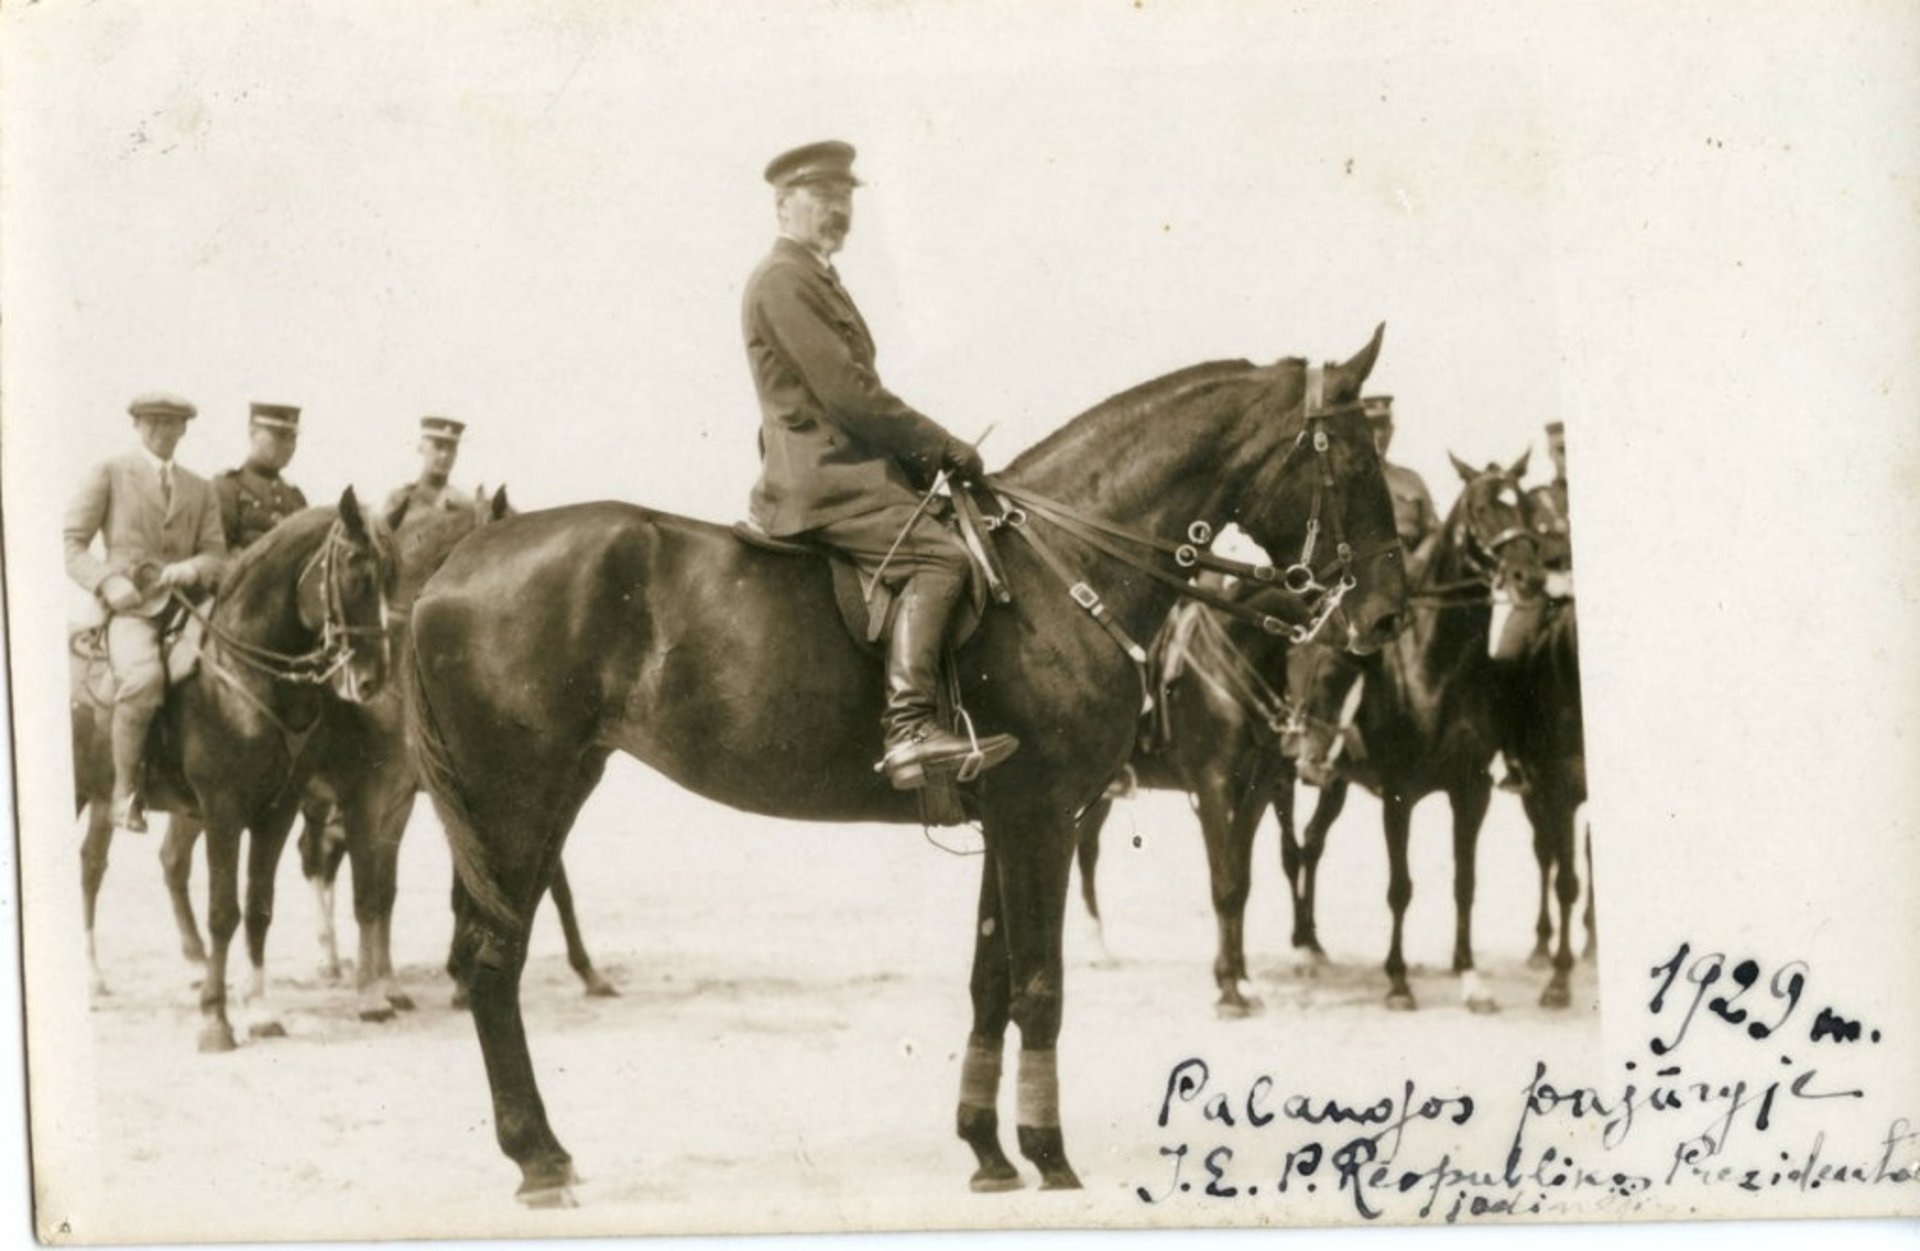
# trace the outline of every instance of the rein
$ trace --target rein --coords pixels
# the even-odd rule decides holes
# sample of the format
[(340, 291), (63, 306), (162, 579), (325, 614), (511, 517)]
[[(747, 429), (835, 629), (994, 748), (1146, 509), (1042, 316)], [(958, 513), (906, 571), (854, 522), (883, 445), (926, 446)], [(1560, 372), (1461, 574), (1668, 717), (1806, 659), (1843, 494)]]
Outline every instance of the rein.
[(1183, 672), (1192, 672), (1200, 681), (1260, 721), (1278, 739), (1298, 712), (1285, 696), (1275, 691), (1243, 651), (1225, 631), (1217, 617), (1196, 610), (1190, 614), (1191, 626), (1180, 634), (1163, 667), (1163, 682), (1169, 682)]

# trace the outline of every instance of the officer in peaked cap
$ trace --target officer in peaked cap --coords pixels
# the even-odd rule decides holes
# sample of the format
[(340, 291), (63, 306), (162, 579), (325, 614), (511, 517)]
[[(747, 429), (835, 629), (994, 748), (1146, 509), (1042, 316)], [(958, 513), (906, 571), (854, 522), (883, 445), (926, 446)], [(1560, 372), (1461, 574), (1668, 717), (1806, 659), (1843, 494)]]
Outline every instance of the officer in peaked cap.
[(1388, 461), (1387, 455), (1394, 433), (1393, 398), (1390, 394), (1362, 397), (1363, 411), (1371, 427), (1394, 510), (1396, 530), (1402, 543), (1410, 552), (1438, 527), (1438, 519), (1430, 491), (1419, 474), (1408, 468)]
[(436, 510), (473, 512), (476, 507), (474, 500), (450, 485), (449, 476), (455, 463), (466, 424), (454, 418), (442, 416), (427, 416), (420, 419), (418, 448), (421, 462), (420, 474), (415, 481), (397, 488), (387, 496), (384, 514), (395, 530), (404, 529), (410, 519), (417, 520)]
[[(111, 816), (116, 825), (138, 833), (146, 829), (137, 786), (149, 724), (165, 697), (165, 675), (159, 640), (160, 619), (173, 593), (216, 584), (227, 554), (216, 495), (208, 482), (174, 463), (174, 452), (196, 410), (192, 403), (175, 395), (148, 392), (128, 405), (140, 446), (94, 466), (70, 501), (62, 528), (65, 562), (70, 578), (98, 600), (109, 615), (104, 628), (108, 657), (116, 684), (109, 732), (115, 773)], [(104, 555), (95, 555), (94, 539), (99, 539)]]
[(966, 480), (984, 471), (977, 450), (885, 389), (876, 373), (876, 348), (869, 329), (831, 264), (851, 227), (854, 148), (842, 142), (826, 140), (775, 156), (764, 171), (773, 190), (780, 237), (746, 282), (742, 321), (746, 352), (762, 413), (759, 438), (763, 467), (749, 503), (752, 519), (771, 536), (801, 535), (849, 554), (866, 575), (894, 584), (897, 602), (887, 654), (883, 769), (894, 788), (924, 787), (928, 774), (994, 767), (1019, 746), (1010, 734), (983, 735), (977, 746), (937, 723), (935, 694), (946, 629), (968, 585), (968, 555), (954, 532), (921, 504), (921, 496), (943, 468)]
[(219, 475), (214, 482), (224, 532), (230, 551), (242, 551), (287, 517), (308, 507), (303, 491), (282, 476), (296, 451), (301, 410), (297, 406), (256, 402), (250, 405), (248, 454), (242, 465)]

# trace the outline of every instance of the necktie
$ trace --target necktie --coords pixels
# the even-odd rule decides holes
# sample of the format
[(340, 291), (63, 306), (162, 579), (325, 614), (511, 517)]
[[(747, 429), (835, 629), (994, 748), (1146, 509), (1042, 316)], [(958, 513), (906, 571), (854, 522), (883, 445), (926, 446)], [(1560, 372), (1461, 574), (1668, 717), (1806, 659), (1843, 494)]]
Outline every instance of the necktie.
[(170, 508), (172, 500), (172, 472), (170, 463), (163, 463), (160, 467), (160, 484), (163, 503)]

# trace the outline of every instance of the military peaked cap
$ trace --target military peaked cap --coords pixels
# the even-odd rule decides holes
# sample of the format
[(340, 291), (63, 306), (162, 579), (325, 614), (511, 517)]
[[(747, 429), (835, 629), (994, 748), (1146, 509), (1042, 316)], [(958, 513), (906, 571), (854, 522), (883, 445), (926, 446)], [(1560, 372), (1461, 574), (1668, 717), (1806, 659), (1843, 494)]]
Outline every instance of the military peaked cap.
[(464, 422), (449, 417), (435, 416), (427, 416), (420, 419), (421, 434), (425, 437), (458, 443), (466, 427)]
[(1391, 421), (1393, 417), (1392, 408), (1393, 397), (1388, 395), (1363, 396), (1362, 405), (1364, 414), (1368, 421), (1377, 423)]
[(765, 180), (777, 188), (820, 182), (841, 181), (853, 186), (862, 185), (852, 172), (855, 149), (849, 144), (838, 141), (823, 141), (795, 148), (776, 157), (766, 166)]
[(298, 431), (301, 409), (296, 406), (255, 402), (250, 405), (250, 424), (258, 426), (286, 431)]
[(174, 416), (192, 419), (197, 415), (197, 409), (190, 401), (173, 394), (161, 392), (148, 392), (137, 396), (129, 403), (128, 412), (136, 418), (150, 416)]

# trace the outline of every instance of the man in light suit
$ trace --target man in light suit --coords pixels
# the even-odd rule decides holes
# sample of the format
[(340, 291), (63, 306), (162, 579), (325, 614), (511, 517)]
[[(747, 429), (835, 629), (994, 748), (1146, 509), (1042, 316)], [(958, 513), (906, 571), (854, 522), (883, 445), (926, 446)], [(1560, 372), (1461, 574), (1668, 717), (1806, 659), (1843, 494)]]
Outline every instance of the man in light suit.
[(1010, 734), (983, 735), (977, 745), (937, 724), (935, 693), (947, 628), (967, 588), (968, 556), (959, 539), (921, 508), (921, 495), (943, 468), (966, 480), (982, 475), (979, 452), (882, 386), (875, 370), (876, 349), (867, 326), (829, 259), (842, 247), (851, 224), (854, 148), (828, 140), (775, 157), (764, 176), (775, 189), (780, 237), (747, 281), (742, 318), (747, 356), (761, 407), (761, 472), (750, 501), (752, 519), (771, 536), (804, 536), (847, 553), (868, 577), (883, 576), (900, 584), (887, 656), (883, 770), (898, 790), (924, 787), (929, 773), (956, 772), (970, 757), (980, 770), (1000, 764), (1019, 746)]
[[(141, 446), (95, 467), (82, 482), (67, 511), (64, 528), (65, 563), (70, 577), (102, 603), (110, 615), (106, 627), (108, 655), (116, 685), (110, 732), (114, 765), (113, 820), (116, 825), (140, 833), (147, 828), (135, 787), (149, 725), (164, 699), (165, 671), (158, 638), (159, 618), (173, 590), (216, 585), (225, 561), (226, 549), (217, 497), (207, 481), (173, 464), (173, 453), (196, 409), (188, 400), (156, 392), (136, 397), (129, 407)], [(92, 550), (96, 536), (103, 542), (104, 559)]]

